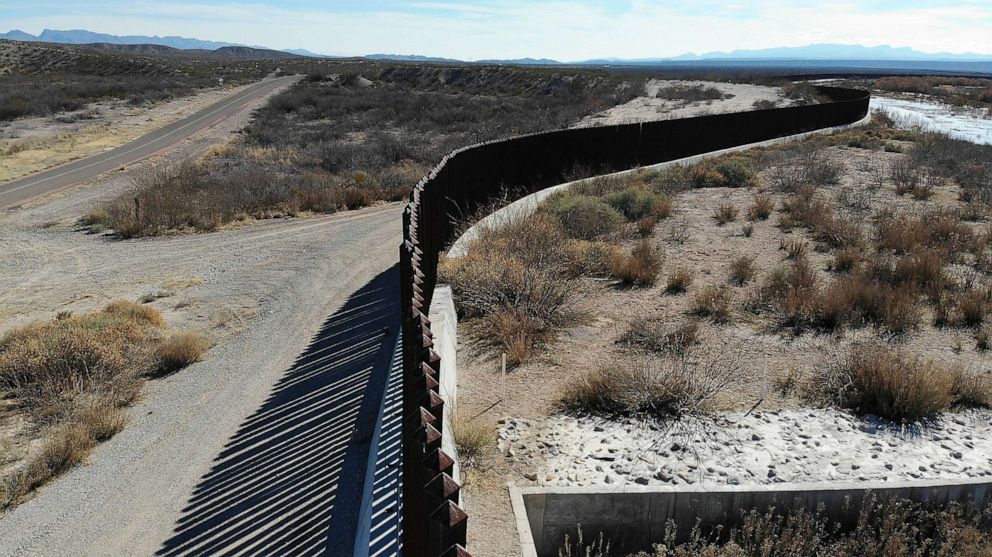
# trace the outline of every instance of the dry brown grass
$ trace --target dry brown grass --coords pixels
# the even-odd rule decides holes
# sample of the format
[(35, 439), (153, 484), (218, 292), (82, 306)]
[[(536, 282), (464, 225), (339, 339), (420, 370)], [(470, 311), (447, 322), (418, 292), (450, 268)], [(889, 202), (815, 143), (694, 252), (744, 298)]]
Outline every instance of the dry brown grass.
[(126, 408), (140, 396), (143, 378), (161, 369), (164, 323), (159, 313), (151, 307), (124, 301), (110, 303), (101, 311), (82, 315), (60, 314), (56, 320), (31, 324), (8, 331), (0, 341), (0, 389), (7, 392), (39, 427), (39, 433), (45, 439), (43, 449), (14, 474), (3, 479), (0, 508), (19, 503), (37, 487), (83, 460), (96, 443), (107, 440), (123, 428), (127, 418)]
[(729, 281), (733, 284), (739, 286), (743, 286), (753, 279), (757, 272), (755, 265), (754, 258), (749, 256), (739, 256), (731, 261), (729, 268)]
[(742, 347), (711, 343), (686, 347), (669, 358), (621, 360), (580, 377), (566, 385), (560, 398), (560, 407), (569, 412), (608, 415), (644, 415), (661, 421), (708, 413), (715, 408), (715, 403), (722, 397), (733, 397), (749, 379)]
[(675, 211), (675, 204), (673, 199), (669, 196), (665, 194), (660, 194), (656, 199), (652, 207), (652, 213), (659, 219), (666, 219), (672, 216)]
[(770, 216), (774, 208), (774, 203), (771, 197), (765, 194), (757, 194), (752, 198), (752, 202), (747, 211), (747, 218), (751, 221), (759, 221), (767, 220)]
[(567, 256), (570, 273), (574, 275), (605, 276), (609, 275), (611, 262), (613, 258), (621, 254), (621, 248), (613, 244), (601, 241), (590, 241), (577, 240), (567, 243)]
[[(524, 362), (532, 353), (534, 349), (572, 319), (571, 303), (575, 294), (575, 264), (570, 261), (569, 243), (559, 221), (552, 215), (539, 213), (532, 216), (516, 220), (498, 228), (482, 229), (464, 257), (443, 260), (440, 267), (441, 279), (452, 285), (460, 309), (468, 319), (477, 321), (472, 328), (480, 339), (492, 343), (507, 354), (510, 365)], [(584, 245), (589, 249), (601, 245), (592, 243)], [(594, 261), (582, 265), (597, 265)], [(595, 249), (593, 255), (603, 253)]]
[(649, 286), (655, 284), (660, 273), (664, 257), (663, 253), (648, 240), (641, 240), (633, 249), (630, 254), (620, 253), (612, 258), (610, 264), (610, 274), (624, 284), (640, 286)]
[(203, 355), (211, 347), (211, 342), (201, 334), (193, 332), (178, 332), (170, 335), (161, 342), (156, 350), (161, 372), (172, 372), (183, 368), (202, 360)]
[(693, 282), (694, 276), (692, 272), (684, 267), (680, 267), (671, 273), (667, 278), (665, 291), (673, 295), (685, 293)]
[(855, 348), (842, 363), (821, 370), (813, 387), (814, 393), (860, 414), (870, 414), (896, 421), (912, 421), (927, 418), (948, 410), (957, 402), (958, 390), (967, 391), (959, 371), (946, 369), (935, 361), (909, 355), (877, 345), (862, 345)]
[(639, 348), (652, 352), (661, 353), (672, 352), (679, 353), (700, 342), (700, 327), (698, 322), (694, 320), (687, 320), (677, 324), (672, 323), (665, 319), (657, 318), (641, 318), (632, 322), (617, 342), (628, 347)]
[(831, 270), (841, 273), (848, 272), (856, 268), (862, 260), (862, 255), (859, 249), (847, 248), (849, 249), (838, 250), (835, 254), (830, 266)]
[(794, 260), (803, 258), (807, 255), (808, 249), (808, 243), (801, 238), (787, 237), (781, 240), (780, 245), (780, 250), (785, 251), (787, 259)]
[(708, 318), (716, 323), (724, 324), (730, 322), (732, 310), (731, 306), (733, 298), (733, 295), (730, 289), (722, 285), (711, 285), (696, 293), (690, 308), (691, 313), (698, 316)]
[(727, 202), (728, 203), (723, 203), (716, 208), (713, 214), (713, 217), (717, 224), (721, 226), (736, 220), (739, 214), (739, 211), (737, 207), (731, 203)]
[(642, 237), (649, 237), (653, 232), (657, 223), (657, 217), (653, 215), (649, 215), (637, 221), (636, 225), (638, 234)]
[(454, 409), (450, 415), (449, 423), (460, 462), (463, 466), (469, 465), (488, 447), (493, 445), (496, 440), (496, 429), (493, 424), (480, 420), (474, 420), (466, 417)]

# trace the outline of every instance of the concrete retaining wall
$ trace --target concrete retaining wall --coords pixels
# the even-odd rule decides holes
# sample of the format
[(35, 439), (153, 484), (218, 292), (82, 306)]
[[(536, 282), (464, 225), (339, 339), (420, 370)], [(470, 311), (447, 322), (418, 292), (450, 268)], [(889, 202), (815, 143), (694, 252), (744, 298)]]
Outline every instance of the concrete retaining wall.
[(662, 540), (669, 520), (675, 521), (679, 539), (684, 540), (698, 519), (703, 530), (715, 524), (736, 526), (743, 513), (753, 509), (763, 512), (774, 505), (779, 513), (801, 508), (816, 510), (822, 504), (824, 515), (851, 528), (867, 495), (872, 494), (879, 497), (895, 497), (936, 504), (972, 501), (982, 509), (992, 503), (992, 481), (986, 478), (980, 481), (875, 482), (798, 484), (779, 484), (771, 486), (720, 486), (698, 487), (689, 486), (627, 487), (613, 491), (599, 487), (559, 488), (509, 488), (524, 557), (556, 557), (567, 533), (573, 540), (579, 523), (587, 539), (602, 532), (616, 550), (632, 552), (648, 548)]
[(456, 481), (460, 481), (458, 458), (450, 421), (457, 408), (457, 365), (456, 361), (457, 343), (457, 315), (451, 287), (447, 285), (439, 285), (434, 289), (433, 302), (428, 316), (431, 322), (431, 330), (434, 340), (434, 349), (441, 357), (438, 394), (444, 399), (446, 409), (445, 420), (450, 420), (442, 430), (442, 449), (448, 454), (455, 457), (454, 471), (451, 475)]
[[(452, 244), (447, 253), (447, 257), (455, 258), (464, 256), (471, 241), (477, 238), (480, 228), (498, 228), (514, 220), (534, 213), (542, 201), (554, 193), (570, 187), (575, 184), (594, 180), (604, 176), (597, 176), (550, 187), (526, 196), (505, 206), (480, 220), (466, 231)], [(730, 148), (649, 166), (603, 175), (607, 176), (622, 176), (646, 170), (656, 171), (677, 165), (686, 166), (698, 163), (706, 159), (755, 148), (796, 141), (815, 135), (834, 132), (868, 124), (871, 120), (870, 112), (864, 119), (853, 124), (829, 128)]]

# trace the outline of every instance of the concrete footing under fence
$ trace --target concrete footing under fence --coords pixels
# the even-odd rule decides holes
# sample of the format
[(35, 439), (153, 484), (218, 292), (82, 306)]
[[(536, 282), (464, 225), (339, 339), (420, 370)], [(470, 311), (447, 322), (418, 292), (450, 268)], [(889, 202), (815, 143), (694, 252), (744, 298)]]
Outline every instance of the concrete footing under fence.
[(457, 411), (457, 365), (456, 361), (457, 345), (457, 315), (451, 287), (447, 285), (439, 285), (434, 289), (433, 300), (429, 315), (434, 344), (433, 348), (441, 358), (440, 378), (438, 392), (444, 401), (447, 410), (443, 413), (448, 421), (442, 429), (442, 449), (456, 459), (453, 467), (452, 478), (460, 482), (459, 461), (450, 420)]
[(648, 548), (663, 540), (670, 520), (674, 522), (679, 540), (684, 540), (697, 523), (704, 530), (720, 523), (730, 528), (738, 525), (744, 513), (753, 510), (764, 512), (773, 505), (778, 513), (802, 509), (821, 510), (823, 515), (848, 527), (853, 525), (866, 498), (871, 495), (881, 498), (895, 497), (921, 502), (945, 505), (952, 502), (973, 503), (981, 510), (992, 504), (992, 480), (901, 482), (814, 483), (741, 486), (636, 486), (611, 490), (600, 487), (565, 487), (561, 488), (508, 486), (524, 557), (557, 557), (567, 534), (573, 541), (579, 524), (587, 540), (603, 533), (615, 550), (634, 552)]

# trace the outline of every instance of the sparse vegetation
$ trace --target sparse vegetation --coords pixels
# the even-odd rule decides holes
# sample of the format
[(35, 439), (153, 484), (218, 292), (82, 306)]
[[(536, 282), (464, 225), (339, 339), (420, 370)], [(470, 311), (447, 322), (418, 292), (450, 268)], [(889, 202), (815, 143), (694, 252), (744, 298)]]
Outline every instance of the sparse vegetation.
[(729, 323), (731, 316), (731, 304), (733, 296), (731, 291), (725, 286), (708, 286), (697, 293), (693, 300), (691, 311), (694, 315), (708, 318), (717, 323)]
[(717, 224), (721, 226), (736, 220), (739, 213), (737, 207), (730, 203), (722, 203), (714, 212), (713, 217)]
[(597, 370), (568, 384), (565, 388), (560, 403), (563, 409), (570, 412), (606, 415), (643, 415), (662, 420), (708, 413), (720, 397), (733, 396), (734, 387), (748, 380), (741, 347), (728, 345), (701, 346), (684, 346), (671, 357), (658, 360), (641, 360), (620, 361)]
[(495, 342), (506, 353), (510, 366), (525, 361), (533, 349), (571, 319), (570, 303), (574, 295), (574, 275), (569, 263), (568, 241), (561, 224), (550, 215), (538, 214), (532, 217), (519, 219), (498, 228), (483, 228), (463, 258), (443, 260), (440, 269), (442, 279), (452, 285), (461, 311), (469, 318), (476, 318), (476, 329), (482, 338)]
[(685, 293), (692, 283), (694, 277), (691, 271), (685, 268), (678, 268), (669, 275), (666, 284), (666, 292), (670, 294), (678, 294)]
[(754, 258), (747, 256), (740, 256), (731, 261), (730, 267), (730, 282), (735, 285), (739, 286), (743, 286), (753, 279), (756, 273), (756, 269), (754, 263)]
[(752, 204), (749, 206), (747, 216), (748, 220), (753, 221), (759, 221), (767, 220), (770, 216), (774, 208), (774, 203), (771, 198), (771, 197), (765, 194), (757, 194), (752, 200)]
[[(535, 68), (439, 67), (357, 62), (325, 62), (327, 72), (316, 74), (275, 97), (259, 111), (238, 142), (186, 167), (137, 181), (134, 190), (103, 206), (108, 217), (98, 224), (126, 237), (160, 234), (177, 230), (213, 231), (231, 221), (361, 208), (382, 201), (401, 201), (434, 164), (453, 149), (493, 138), (564, 127), (585, 115), (625, 101), (638, 89), (636, 81), (622, 75), (588, 70), (575, 70), (567, 76)], [(648, 212), (631, 204), (630, 208), (644, 215)]]
[(947, 410), (956, 404), (987, 407), (992, 395), (989, 382), (982, 376), (973, 377), (960, 370), (949, 369), (932, 360), (909, 356), (901, 352), (877, 346), (863, 345), (855, 348), (844, 361), (821, 370), (815, 382), (813, 394), (861, 414), (870, 414), (896, 421), (912, 421), (928, 418)]
[(992, 530), (992, 516), (970, 505), (935, 505), (891, 497), (872, 496), (865, 501), (856, 517), (848, 526), (842, 525), (821, 510), (802, 507), (785, 513), (776, 508), (751, 509), (727, 526), (714, 526), (713, 531), (693, 527), (688, 540), (677, 540), (675, 523), (670, 521), (665, 530), (664, 541), (649, 552), (638, 553), (633, 557), (748, 557), (760, 555), (766, 557), (845, 557), (856, 555), (891, 557), (910, 555), (925, 555), (932, 557), (986, 556), (992, 551), (989, 541)]
[(110, 438), (124, 427), (127, 407), (140, 395), (143, 378), (161, 371), (175, 371), (185, 364), (176, 359), (175, 340), (192, 337), (182, 333), (165, 338), (164, 323), (159, 313), (147, 305), (119, 301), (110, 304), (99, 312), (77, 315), (61, 315), (55, 320), (35, 323), (8, 331), (0, 341), (0, 388), (14, 398), (40, 430), (44, 439), (42, 451), (31, 454), (23, 467), (0, 483), (0, 508), (16, 504), (49, 479), (62, 473), (84, 459), (95, 444)]
[(610, 274), (624, 284), (640, 286), (649, 286), (655, 283), (660, 273), (664, 255), (648, 240), (641, 240), (629, 254), (621, 252), (614, 255), (610, 262)]

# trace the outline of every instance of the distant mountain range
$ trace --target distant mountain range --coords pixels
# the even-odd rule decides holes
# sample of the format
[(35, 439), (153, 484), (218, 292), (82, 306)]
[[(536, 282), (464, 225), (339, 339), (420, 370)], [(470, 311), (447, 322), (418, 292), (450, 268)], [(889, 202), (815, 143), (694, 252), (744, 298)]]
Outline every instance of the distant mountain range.
[(233, 46), (246, 46), (234, 43), (211, 41), (175, 36), (160, 37), (156, 36), (121, 36), (97, 33), (85, 30), (58, 30), (44, 29), (41, 34), (36, 36), (19, 30), (14, 30), (4, 34), (0, 34), (0, 39), (68, 44), (93, 44), (97, 43), (138, 45), (143, 44), (166, 46), (184, 50), (196, 49), (201, 50), (214, 50), (218, 48)]
[[(904, 47), (880, 46), (872, 47), (838, 44), (816, 44), (798, 47), (784, 47), (698, 54), (690, 53), (679, 56), (635, 59), (607, 58), (568, 62), (546, 59), (490, 59), (471, 62), (450, 58), (395, 54), (372, 54), (363, 57), (368, 59), (428, 63), (463, 63), (552, 66), (559, 65), (618, 65), (639, 66), (691, 62), (801, 60), (820, 61), (907, 61), (991, 62), (992, 54), (964, 53), (927, 53)], [(0, 34), (0, 39), (70, 44), (137, 45), (157, 45), (185, 51), (209, 52), (233, 47), (254, 49), (258, 52), (241, 51), (241, 55), (255, 57), (264, 52), (279, 52), (308, 57), (327, 57), (304, 49), (292, 49), (276, 51), (262, 47), (173, 36), (121, 36), (97, 33), (85, 30), (71, 30), (63, 31), (46, 29), (38, 36), (18, 30)], [(229, 51), (220, 55), (232, 55)]]

